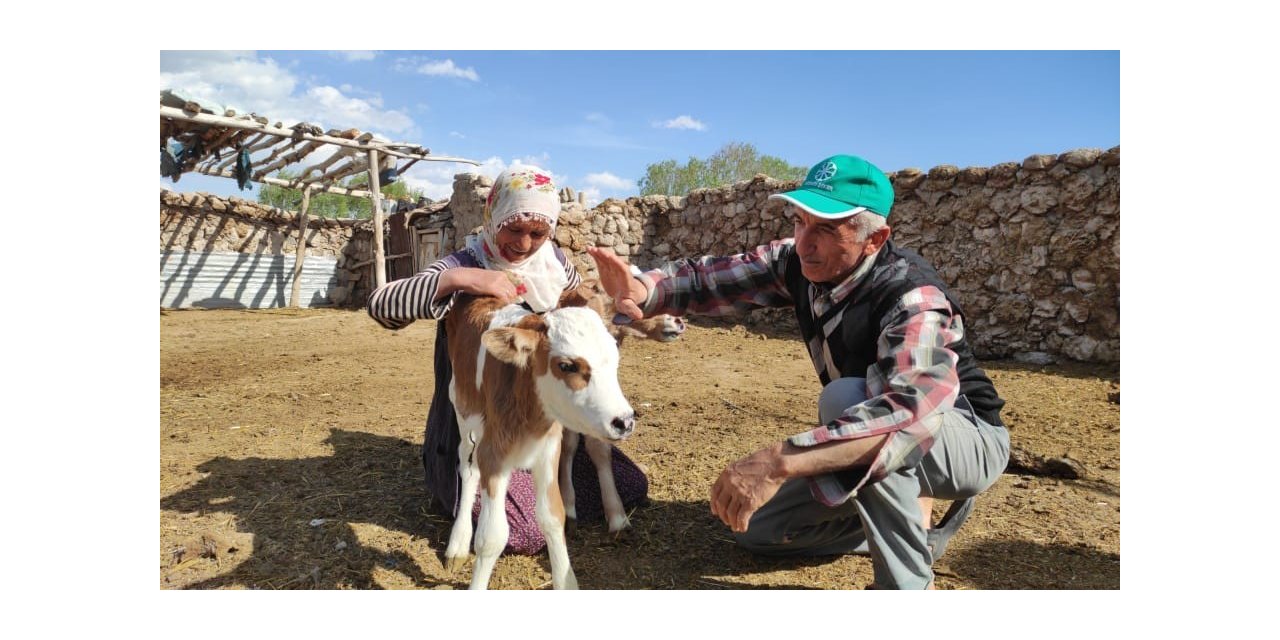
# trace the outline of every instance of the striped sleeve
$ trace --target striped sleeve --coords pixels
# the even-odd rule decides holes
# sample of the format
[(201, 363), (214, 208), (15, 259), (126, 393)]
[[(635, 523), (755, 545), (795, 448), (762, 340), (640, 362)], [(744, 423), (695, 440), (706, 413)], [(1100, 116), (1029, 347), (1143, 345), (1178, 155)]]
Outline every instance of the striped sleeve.
[(382, 326), (389, 329), (402, 329), (418, 319), (439, 319), (448, 313), (454, 303), (452, 294), (434, 303), (442, 272), (461, 266), (457, 258), (451, 255), (437, 261), (413, 276), (390, 282), (377, 289), (370, 295), (367, 306), (369, 315)]
[(564, 263), (565, 273), (568, 283), (565, 289), (566, 291), (574, 289), (581, 285), (582, 279), (578, 271), (571, 260), (569, 260), (557, 246), (556, 248), (557, 256)]

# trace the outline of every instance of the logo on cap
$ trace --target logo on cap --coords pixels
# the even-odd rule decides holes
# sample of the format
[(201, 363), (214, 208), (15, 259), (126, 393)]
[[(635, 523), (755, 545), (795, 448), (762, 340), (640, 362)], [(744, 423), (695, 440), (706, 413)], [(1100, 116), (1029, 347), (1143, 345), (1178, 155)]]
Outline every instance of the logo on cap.
[(827, 162), (822, 168), (815, 172), (813, 179), (820, 182), (824, 182), (835, 176), (837, 172), (837, 168), (834, 162)]

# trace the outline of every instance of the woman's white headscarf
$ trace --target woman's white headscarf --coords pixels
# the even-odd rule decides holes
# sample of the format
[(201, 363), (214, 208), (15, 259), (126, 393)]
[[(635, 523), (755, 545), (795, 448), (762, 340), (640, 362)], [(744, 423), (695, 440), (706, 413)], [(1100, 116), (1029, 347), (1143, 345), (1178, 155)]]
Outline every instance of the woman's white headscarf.
[(522, 297), (534, 311), (541, 313), (555, 307), (568, 282), (564, 265), (556, 258), (550, 237), (534, 254), (518, 262), (509, 262), (502, 257), (496, 239), (499, 230), (512, 222), (534, 220), (550, 225), (550, 234), (554, 235), (560, 209), (560, 199), (549, 172), (530, 165), (519, 165), (506, 170), (496, 178), (485, 207), (483, 232), (479, 235), (467, 237), (467, 245), (486, 268), (506, 271), (525, 286)]

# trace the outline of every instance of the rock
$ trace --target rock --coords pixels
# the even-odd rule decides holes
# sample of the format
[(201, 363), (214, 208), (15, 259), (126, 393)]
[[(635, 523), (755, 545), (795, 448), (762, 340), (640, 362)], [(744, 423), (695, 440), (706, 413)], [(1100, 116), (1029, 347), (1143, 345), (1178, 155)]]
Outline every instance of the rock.
[(1048, 353), (1042, 352), (1020, 352), (1013, 355), (1014, 362), (1039, 366), (1051, 365), (1056, 363), (1056, 359)]
[(1083, 292), (1087, 293), (1093, 291), (1097, 286), (1094, 280), (1093, 274), (1090, 270), (1081, 268), (1072, 271), (1070, 275), (1072, 286)]
[(995, 188), (1006, 188), (1013, 185), (1016, 180), (1019, 164), (1012, 162), (1006, 162), (995, 165), (989, 169), (987, 176), (987, 186)]
[(1058, 204), (1058, 189), (1046, 186), (1034, 186), (1022, 191), (1019, 197), (1020, 207), (1031, 214), (1043, 214)]
[(1043, 467), (1045, 475), (1061, 478), (1072, 479), (1078, 479), (1083, 477), (1087, 474), (1084, 465), (1078, 461), (1064, 455), (1064, 456), (1044, 460)]
[(923, 188), (930, 190), (937, 190), (950, 188), (954, 183), (960, 169), (956, 165), (943, 165), (937, 166), (930, 170), (924, 184)]
[(1102, 154), (1101, 149), (1087, 148), (1071, 150), (1059, 156), (1059, 161), (1069, 166), (1079, 168), (1085, 168), (1094, 165)]
[(1040, 154), (1030, 156), (1023, 161), (1022, 168), (1028, 170), (1045, 170), (1052, 166), (1058, 158), (1054, 155)]
[(959, 172), (957, 177), (959, 182), (965, 184), (983, 184), (986, 182), (988, 169), (981, 167), (967, 167)]
[(1075, 322), (1080, 323), (1086, 322), (1090, 315), (1089, 308), (1082, 304), (1075, 302), (1067, 302), (1064, 306), (1065, 311)]
[(895, 188), (895, 191), (906, 191), (914, 189), (924, 180), (925, 175), (919, 168), (905, 168), (891, 175), (891, 181)]

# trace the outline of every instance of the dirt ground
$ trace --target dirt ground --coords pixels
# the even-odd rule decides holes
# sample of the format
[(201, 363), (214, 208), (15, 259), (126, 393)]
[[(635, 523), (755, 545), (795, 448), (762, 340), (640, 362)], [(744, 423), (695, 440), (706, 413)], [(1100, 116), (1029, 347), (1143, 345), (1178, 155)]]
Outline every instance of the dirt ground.
[[(428, 510), (419, 456), (430, 395), (435, 322), (423, 321), (395, 333), (378, 327), (363, 311), (317, 310), (161, 311), (159, 583), (162, 589), (450, 589), (467, 587), (471, 565), (451, 576), (441, 566), (451, 521)], [(599, 523), (585, 523), (570, 537), (570, 556), (582, 589), (859, 589), (872, 582), (871, 560), (864, 556), (792, 560), (760, 559), (733, 546), (728, 530), (708, 510), (708, 489), (724, 465), (770, 441), (806, 430), (815, 419), (819, 385), (797, 336), (725, 324), (694, 325), (678, 343), (626, 342), (621, 369), (622, 387), (642, 415), (635, 435), (619, 446), (650, 473), (650, 503), (632, 512), (633, 533), (616, 539)], [(940, 589), (1115, 589), (1120, 587), (1120, 420), (1118, 367), (1077, 365), (1035, 366), (996, 361), (982, 363), (1008, 404), (1003, 414), (1015, 446), (1036, 456), (1073, 458), (1084, 468), (1081, 479), (1007, 473), (979, 499), (973, 514), (935, 566)], [(549, 564), (544, 556), (502, 556), (490, 586), (507, 589), (550, 588)]]

